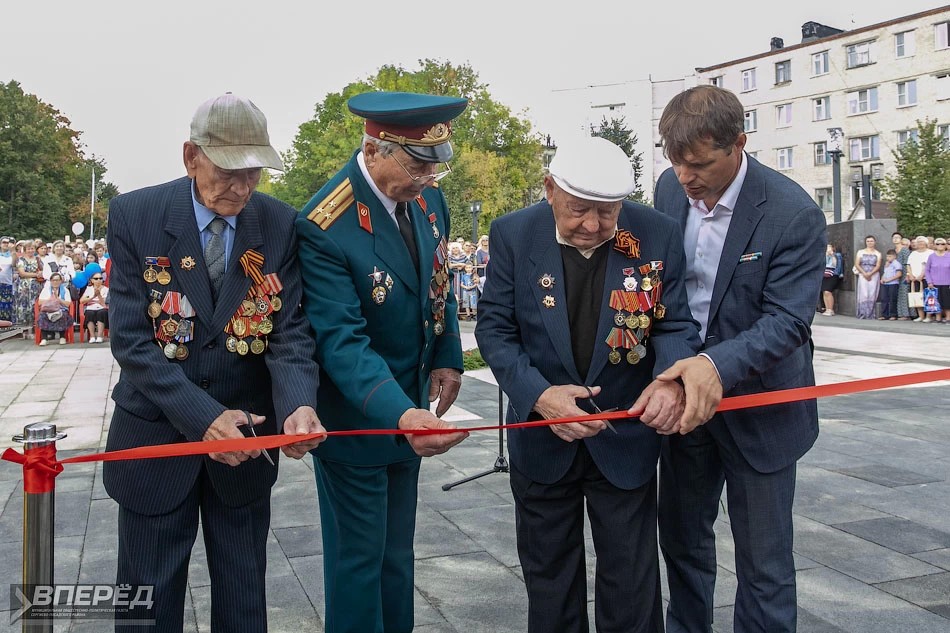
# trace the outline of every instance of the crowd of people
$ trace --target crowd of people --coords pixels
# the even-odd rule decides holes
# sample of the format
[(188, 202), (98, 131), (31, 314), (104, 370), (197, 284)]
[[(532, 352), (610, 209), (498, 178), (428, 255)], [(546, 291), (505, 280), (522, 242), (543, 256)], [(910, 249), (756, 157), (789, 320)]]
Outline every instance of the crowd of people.
[(90, 342), (102, 342), (96, 323), (107, 329), (107, 306), (109, 257), (105, 241), (59, 240), (48, 242), (40, 238), (18, 240), (10, 236), (3, 236), (0, 240), (0, 320), (23, 327), (23, 338), (34, 337), (33, 329), (38, 327), (42, 334), (40, 345), (44, 345), (58, 336), (62, 345), (67, 341), (63, 334), (74, 325), (82, 311), (94, 327), (90, 329)]
[[(874, 236), (869, 235), (864, 239), (865, 246), (855, 254), (851, 272), (856, 278), (856, 317), (860, 319), (896, 320), (929, 323), (950, 323), (950, 257), (946, 257), (948, 238), (921, 235), (913, 239), (906, 238), (899, 231), (891, 235), (891, 246), (882, 253)], [(835, 292), (846, 273), (842, 254), (834, 244), (827, 244), (821, 302), (817, 311), (823, 316), (835, 316)]]
[(459, 319), (466, 320), (475, 320), (477, 312), (477, 306), (484, 287), (487, 266), (489, 259), (489, 239), (487, 235), (482, 235), (476, 245), (459, 237), (455, 241), (449, 244), (449, 268), (453, 273), (453, 289), (459, 305)]

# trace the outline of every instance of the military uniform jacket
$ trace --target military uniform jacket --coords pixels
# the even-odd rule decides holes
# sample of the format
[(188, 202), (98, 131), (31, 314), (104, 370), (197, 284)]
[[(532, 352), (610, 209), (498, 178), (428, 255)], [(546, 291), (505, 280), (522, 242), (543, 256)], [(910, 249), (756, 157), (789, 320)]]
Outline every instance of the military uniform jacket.
[[(239, 409), (266, 416), (267, 421), (255, 428), (258, 435), (277, 433), (285, 418), (299, 406), (316, 404), (317, 375), (310, 329), (299, 308), (301, 288), (293, 237), (294, 209), (272, 198), (255, 192), (239, 216), (224, 281), (216, 306), (213, 300), (196, 222), (189, 178), (182, 179), (118, 196), (110, 205), (108, 236), (113, 263), (110, 281), (110, 331), (113, 353), (122, 370), (111, 396), (116, 404), (106, 445), (109, 451), (149, 445), (201, 440), (209, 425), (226, 409)], [(122, 505), (142, 514), (166, 513), (181, 503), (191, 489), (204, 460), (218, 495), (231, 506), (245, 505), (266, 493), (277, 477), (277, 469), (260, 457), (233, 468), (201, 456), (106, 463), (103, 478), (108, 493)], [(273, 326), (265, 353), (241, 355), (227, 351), (225, 327), (252, 286), (238, 259), (250, 248), (264, 255), (263, 273), (277, 273), (283, 287), (279, 294), (283, 309), (272, 314)], [(154, 326), (168, 315), (153, 320), (147, 312), (151, 291), (183, 293), (195, 310), (193, 339), (186, 343), (190, 355), (184, 360), (167, 359), (156, 339)], [(169, 284), (147, 283), (142, 276), (149, 257), (169, 257)]]
[[(409, 408), (428, 408), (429, 373), (436, 368), (462, 369), (456, 298), (448, 291), (442, 320), (435, 317), (432, 284), (435, 270), (444, 270), (446, 236), (450, 234), (449, 215), (444, 195), (436, 188), (429, 188), (408, 204), (421, 266), (417, 272), (395, 222), (365, 180), (357, 161), (358, 152), (305, 206), (296, 220), (301, 270), (304, 282), (304, 309), (316, 336), (316, 356), (321, 366), (318, 413), (326, 429), (395, 428), (401, 415)], [(322, 459), (363, 466), (380, 465), (417, 457), (406, 441), (390, 436), (332, 438), (314, 450)]]

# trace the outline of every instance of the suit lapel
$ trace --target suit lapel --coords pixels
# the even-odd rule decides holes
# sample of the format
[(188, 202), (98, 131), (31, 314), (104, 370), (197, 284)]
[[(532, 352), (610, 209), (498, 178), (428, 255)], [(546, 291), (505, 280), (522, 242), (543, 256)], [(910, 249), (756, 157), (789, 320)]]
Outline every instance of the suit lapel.
[(411, 219), (419, 260), (419, 279), (420, 299), (423, 305), (428, 301), (428, 289), (431, 281), (433, 270), (432, 256), (437, 246), (426, 214), (416, 199), (408, 203), (409, 214)]
[[(209, 280), (204, 263), (191, 192), (191, 179), (183, 179), (182, 184), (175, 193), (165, 230), (175, 238), (169, 251), (173, 279), (190, 302), (196, 313), (196, 317), (206, 326), (211, 326), (213, 307)], [(189, 270), (181, 269), (181, 260), (190, 256), (197, 264)]]
[(263, 245), (259, 212), (252, 198), (238, 217), (234, 240), (229, 257), (224, 279), (215, 308), (211, 326), (212, 331), (222, 330), (246, 295), (251, 284), (251, 279), (246, 275), (240, 262), (240, 258), (248, 249), (254, 249), (260, 252)]
[[(545, 274), (554, 277), (554, 286), (546, 289), (536, 282), (532, 286), (535, 302), (545, 328), (552, 342), (553, 347), (562, 365), (577, 384), (581, 384), (581, 378), (574, 362), (567, 309), (563, 272), (563, 261), (561, 255), (561, 248), (555, 239), (553, 214), (538, 228), (533, 244), (530, 258), (534, 266), (532, 273), (533, 279), (540, 280)], [(548, 296), (554, 299), (554, 307), (547, 307), (544, 302)]]
[(763, 213), (759, 207), (765, 200), (764, 180), (754, 159), (749, 158), (747, 172), (734, 210), (721, 255), (709, 309), (709, 324), (713, 321), (726, 291), (730, 284), (740, 256), (745, 253), (751, 238), (758, 224), (763, 217)]

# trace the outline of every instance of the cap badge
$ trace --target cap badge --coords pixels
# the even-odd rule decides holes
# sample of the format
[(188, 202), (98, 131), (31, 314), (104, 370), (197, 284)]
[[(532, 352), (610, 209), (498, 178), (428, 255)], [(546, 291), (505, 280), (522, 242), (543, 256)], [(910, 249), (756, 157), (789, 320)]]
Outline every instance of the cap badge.
[(422, 140), (428, 141), (434, 143), (441, 143), (447, 140), (450, 136), (450, 125), (445, 123), (438, 123), (425, 132), (422, 137)]

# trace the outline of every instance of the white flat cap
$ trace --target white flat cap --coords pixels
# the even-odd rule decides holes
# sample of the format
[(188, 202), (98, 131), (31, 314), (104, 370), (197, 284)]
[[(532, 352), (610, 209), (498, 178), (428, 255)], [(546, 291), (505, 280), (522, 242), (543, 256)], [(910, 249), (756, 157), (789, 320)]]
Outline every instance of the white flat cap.
[(549, 173), (560, 188), (576, 197), (594, 201), (611, 202), (622, 200), (634, 191), (636, 185), (633, 167), (629, 158), (622, 149), (608, 140), (598, 137), (587, 137), (570, 141), (559, 147), (550, 164)]

